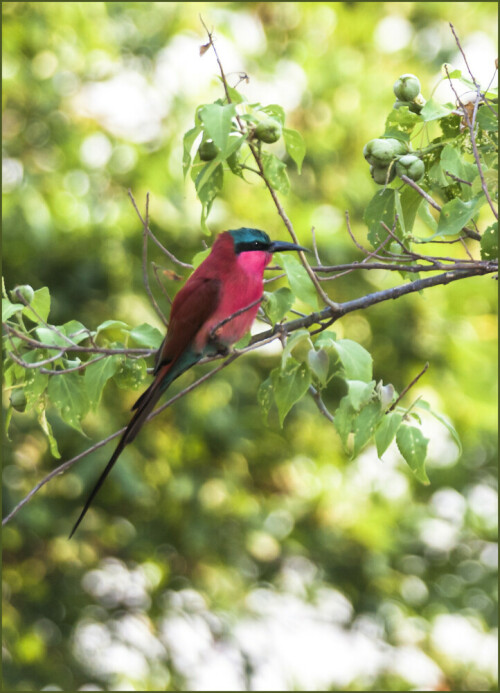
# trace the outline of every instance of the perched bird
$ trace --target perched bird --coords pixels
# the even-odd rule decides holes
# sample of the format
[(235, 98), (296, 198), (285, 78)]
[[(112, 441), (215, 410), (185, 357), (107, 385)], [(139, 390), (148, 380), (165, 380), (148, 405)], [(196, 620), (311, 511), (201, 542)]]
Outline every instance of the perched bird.
[(71, 532), (70, 537), (74, 534), (101, 486), (126, 445), (133, 441), (156, 403), (171, 383), (203, 357), (223, 353), (248, 332), (255, 318), (263, 292), (263, 273), (274, 252), (306, 249), (294, 243), (274, 241), (263, 231), (250, 228), (242, 228), (221, 233), (217, 238), (209, 255), (192, 274), (182, 289), (176, 294), (172, 306), (167, 334), (157, 354), (154, 370), (155, 380), (133, 405), (134, 414), (110, 459), (89, 496), (80, 515)]

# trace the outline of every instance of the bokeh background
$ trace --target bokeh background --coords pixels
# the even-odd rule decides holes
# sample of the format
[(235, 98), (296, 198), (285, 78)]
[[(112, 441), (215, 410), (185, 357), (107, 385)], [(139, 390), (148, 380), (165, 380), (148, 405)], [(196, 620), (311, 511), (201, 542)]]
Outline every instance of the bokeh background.
[[(430, 441), (429, 487), (419, 486), (393, 446), (380, 461), (371, 446), (353, 461), (346, 458), (334, 429), (307, 398), (292, 410), (283, 428), (264, 422), (256, 400), (258, 386), (278, 360), (275, 350), (262, 351), (240, 360), (156, 419), (125, 452), (74, 541), (66, 540), (85, 492), (109, 456), (110, 448), (101, 449), (46, 486), (3, 531), (4, 688), (20, 690), (497, 690), (496, 282), (478, 277), (349, 315), (336, 325), (337, 335), (356, 340), (373, 353), (375, 377), (403, 389), (428, 360), (431, 367), (415, 391), (453, 421), (463, 442), (463, 455), (438, 421), (423, 420)], [(487, 84), (493, 74), (496, 49), (497, 3), (149, 2), (4, 2), (3, 9), (3, 251), (5, 283), (50, 287), (54, 324), (77, 318), (91, 329), (108, 318), (161, 326), (148, 301), (141, 281), (141, 229), (126, 193), (130, 187), (141, 208), (149, 191), (151, 226), (163, 243), (186, 262), (201, 249), (200, 209), (191, 180), (182, 181), (182, 134), (192, 126), (196, 106), (222, 95), (213, 54), (198, 55), (205, 36), (198, 16), (215, 29), (218, 49), (232, 84), (243, 69), (251, 80), (240, 87), (250, 100), (284, 105), (289, 125), (302, 131), (308, 150), (301, 177), (291, 172), (292, 192), (283, 202), (303, 243), (309, 244), (313, 224), (324, 263), (361, 259), (345, 229), (344, 211), (348, 209), (357, 238), (364, 240), (363, 209), (376, 190), (362, 156), (363, 144), (380, 134), (394, 99), (392, 84), (401, 73), (417, 73), (426, 97), (439, 81), (442, 62), (464, 66), (447, 23), (453, 22), (476, 77)], [(4, 446), (4, 514), (56, 463), (35, 420), (15, 414)], [(274, 239), (287, 237), (264, 186), (229, 179), (208, 220), (213, 232), (245, 225), (266, 229)], [(136, 393), (110, 384), (97, 411), (86, 416), (86, 439), (48, 412), (64, 460), (125, 424)], [(332, 296), (342, 302), (391, 285), (389, 273), (357, 272), (332, 283)], [(150, 257), (163, 267), (173, 267), (153, 248)], [(172, 392), (196, 377), (188, 372)], [(325, 399), (334, 408), (335, 393)]]

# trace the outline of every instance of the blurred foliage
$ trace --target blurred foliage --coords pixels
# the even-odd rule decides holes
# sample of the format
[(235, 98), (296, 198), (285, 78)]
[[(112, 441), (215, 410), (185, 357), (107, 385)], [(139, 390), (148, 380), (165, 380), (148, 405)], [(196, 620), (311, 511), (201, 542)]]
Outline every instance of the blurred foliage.
[[(420, 669), (387, 663), (367, 672), (360, 661), (351, 674), (322, 684), (336, 690), (397, 690), (424, 687), (442, 690), (496, 690), (496, 326), (496, 287), (489, 277), (456, 283), (349, 315), (336, 325), (337, 334), (371, 349), (375, 377), (402, 389), (429, 360), (431, 367), (416, 390), (452, 419), (464, 444), (461, 457), (442, 427), (428, 420), (430, 487), (421, 487), (392, 448), (380, 462), (372, 449), (347, 462), (338, 436), (309, 399), (293, 409), (283, 426), (263, 423), (256, 392), (279, 357), (263, 351), (233, 365), (150, 424), (124, 455), (89, 515), (85, 529), (70, 543), (66, 538), (84, 491), (108, 457), (103, 449), (45, 487), (4, 530), (4, 687), (14, 690), (187, 690), (204, 661), (195, 636), (227, 645), (239, 624), (266, 613), (257, 597), (285, 598), (274, 620), (286, 619), (296, 600), (317, 606), (334, 631), (342, 622), (344, 637), (360, 635), (391, 647), (390, 653), (421, 653)], [(438, 82), (443, 61), (458, 66), (459, 56), (447, 23), (452, 20), (472, 65), (492, 76), (497, 5), (490, 3), (43, 3), (3, 2), (3, 244), (5, 285), (50, 286), (54, 323), (78, 320), (92, 328), (112, 317), (136, 326), (146, 322), (162, 327), (143, 293), (140, 228), (126, 192), (129, 187), (141, 207), (149, 190), (152, 228), (167, 247), (187, 262), (201, 249), (200, 206), (182, 174), (182, 134), (192, 126), (194, 108), (221, 95), (214, 56), (198, 54), (205, 37), (197, 15), (216, 31), (218, 50), (235, 85), (241, 69), (249, 75), (248, 98), (284, 105), (290, 125), (301, 132), (308, 147), (301, 174), (291, 173), (291, 192), (283, 202), (304, 244), (313, 225), (325, 264), (359, 259), (346, 230), (343, 214), (348, 209), (357, 239), (367, 239), (362, 214), (375, 189), (362, 154), (364, 143), (380, 134), (393, 99), (392, 84), (401, 73), (416, 73), (426, 94)], [(36, 422), (14, 413), (4, 455), (4, 504), (7, 511), (56, 463)], [(233, 177), (211, 211), (209, 226), (214, 231), (247, 225), (265, 229), (276, 239), (283, 232), (274, 208), (262, 185), (249, 186)], [(94, 442), (123, 425), (137, 393), (108, 385), (99, 408), (83, 420), (84, 433)], [(344, 301), (391, 285), (396, 279), (377, 272), (357, 272), (335, 281), (334, 299)], [(49, 413), (63, 460), (87, 448), (88, 439)], [(251, 651), (239, 666), (247, 688), (264, 660)], [(348, 611), (343, 621), (321, 604), (333, 591)], [(285, 678), (288, 689), (320, 686), (322, 680)], [(160, 252), (151, 250), (151, 259), (170, 270)], [(196, 375), (189, 371), (177, 387), (185, 387)], [(189, 626), (193, 635), (178, 652)], [(257, 636), (270, 639), (270, 627)], [(180, 285), (168, 278), (172, 293)]]

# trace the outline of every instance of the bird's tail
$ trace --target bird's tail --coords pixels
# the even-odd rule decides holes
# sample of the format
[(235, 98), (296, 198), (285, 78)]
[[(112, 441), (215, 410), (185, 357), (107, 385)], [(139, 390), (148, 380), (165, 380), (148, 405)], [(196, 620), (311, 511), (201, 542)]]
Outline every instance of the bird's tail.
[(188, 349), (182, 357), (159, 368), (155, 379), (148, 389), (140, 396), (133, 406), (134, 414), (110, 459), (91, 492), (69, 536), (71, 538), (80, 524), (95, 497), (126, 445), (134, 440), (148, 416), (170, 383), (201, 358), (201, 354), (196, 354)]

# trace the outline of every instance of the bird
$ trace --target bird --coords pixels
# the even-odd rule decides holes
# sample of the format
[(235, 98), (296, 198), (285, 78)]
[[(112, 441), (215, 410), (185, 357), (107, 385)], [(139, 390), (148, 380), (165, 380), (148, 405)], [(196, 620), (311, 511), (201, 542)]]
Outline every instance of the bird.
[(133, 415), (107, 464), (89, 495), (69, 537), (73, 536), (106, 478), (125, 447), (134, 440), (154, 406), (174, 380), (204, 357), (225, 353), (249, 331), (258, 311), (263, 294), (263, 279), (264, 271), (275, 252), (308, 250), (297, 244), (284, 241), (272, 241), (266, 232), (253, 228), (243, 227), (238, 229), (225, 231), (218, 235), (209, 254), (188, 279), (173, 300), (167, 333), (157, 353), (153, 372), (154, 380), (132, 407)]

